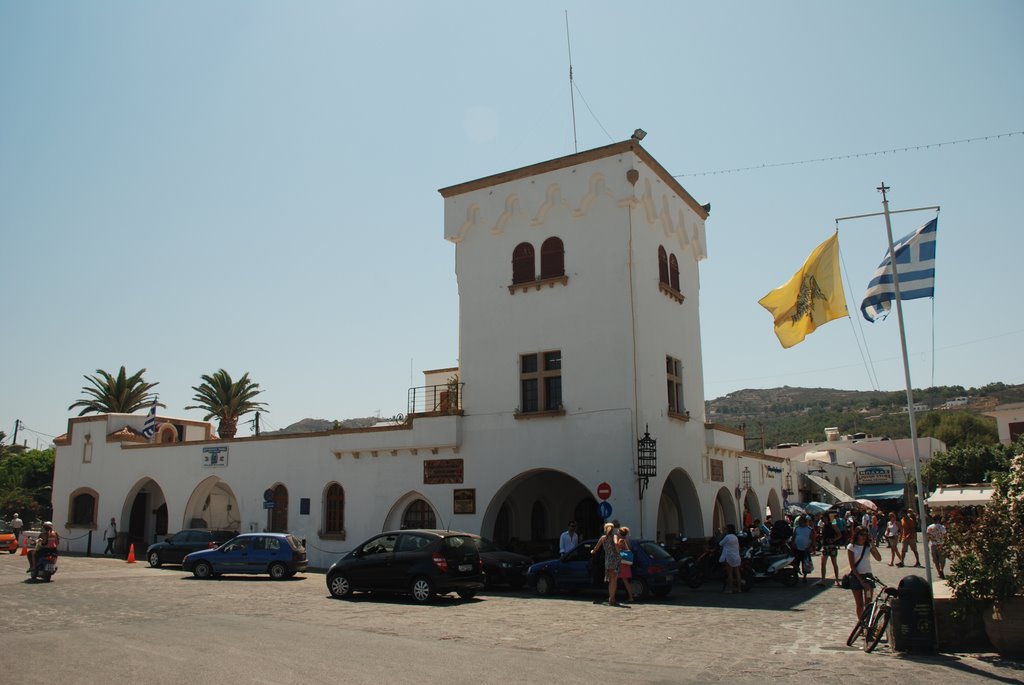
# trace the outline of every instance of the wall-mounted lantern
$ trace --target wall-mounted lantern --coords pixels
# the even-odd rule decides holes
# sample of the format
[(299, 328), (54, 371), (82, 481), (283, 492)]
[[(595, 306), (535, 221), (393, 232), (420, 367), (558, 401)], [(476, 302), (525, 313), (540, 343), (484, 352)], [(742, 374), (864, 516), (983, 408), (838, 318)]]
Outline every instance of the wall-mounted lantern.
[(657, 441), (649, 436), (649, 426), (645, 425), (645, 432), (644, 437), (638, 440), (637, 451), (638, 456), (637, 461), (637, 470), (639, 493), (639, 498), (642, 500), (644, 492), (647, 488), (649, 479), (657, 476)]

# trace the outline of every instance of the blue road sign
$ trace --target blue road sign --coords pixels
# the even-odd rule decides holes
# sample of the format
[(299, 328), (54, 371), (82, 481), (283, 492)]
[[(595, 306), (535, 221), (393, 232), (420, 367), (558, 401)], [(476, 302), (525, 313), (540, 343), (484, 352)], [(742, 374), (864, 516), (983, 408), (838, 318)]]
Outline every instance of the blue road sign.
[(274, 491), (271, 489), (266, 489), (263, 495), (264, 501), (267, 502), (273, 501), (274, 497)]
[(607, 519), (611, 517), (612, 513), (612, 508), (611, 504), (607, 501), (602, 501), (598, 506), (598, 515), (603, 519)]

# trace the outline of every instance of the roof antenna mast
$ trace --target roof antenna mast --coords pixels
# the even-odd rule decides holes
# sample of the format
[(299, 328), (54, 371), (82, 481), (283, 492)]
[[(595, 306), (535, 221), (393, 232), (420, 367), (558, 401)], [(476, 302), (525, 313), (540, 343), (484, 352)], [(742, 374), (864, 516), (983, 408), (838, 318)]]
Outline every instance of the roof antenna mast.
[(574, 95), (573, 86), (573, 75), (569, 29), (568, 14), (565, 9), (566, 32), (567, 38), (567, 47), (569, 63), (569, 78), (572, 121), (574, 144), (574, 152), (578, 152), (578, 148), (575, 115)]

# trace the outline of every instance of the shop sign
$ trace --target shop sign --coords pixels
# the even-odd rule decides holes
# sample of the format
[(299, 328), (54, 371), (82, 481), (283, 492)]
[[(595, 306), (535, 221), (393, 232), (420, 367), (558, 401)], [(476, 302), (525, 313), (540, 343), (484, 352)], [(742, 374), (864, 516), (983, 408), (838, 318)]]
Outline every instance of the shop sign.
[(217, 446), (215, 447), (206, 447), (202, 448), (203, 458), (202, 467), (226, 467), (228, 463), (228, 446)]
[(450, 459), (428, 460), (424, 460), (424, 484), (460, 484), (464, 482), (464, 459)]
[(893, 483), (893, 473), (892, 466), (880, 466), (857, 467), (857, 484), (889, 484)]

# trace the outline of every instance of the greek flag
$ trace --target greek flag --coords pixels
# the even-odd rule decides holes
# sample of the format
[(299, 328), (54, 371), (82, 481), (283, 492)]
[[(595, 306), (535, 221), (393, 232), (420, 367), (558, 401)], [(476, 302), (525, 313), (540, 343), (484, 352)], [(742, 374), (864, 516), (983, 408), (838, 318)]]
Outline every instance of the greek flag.
[(156, 423), (156, 414), (157, 404), (155, 400), (150, 409), (145, 422), (142, 434), (146, 439), (152, 439), (155, 433)]
[[(937, 217), (916, 231), (902, 238), (894, 244), (894, 249), (899, 279), (901, 300), (907, 300), (934, 296), (935, 261), (936, 251)], [(875, 272), (869, 284), (861, 305), (863, 317), (870, 322), (885, 318), (890, 311), (891, 301), (895, 299), (895, 288), (893, 282), (893, 269), (888, 254)]]

